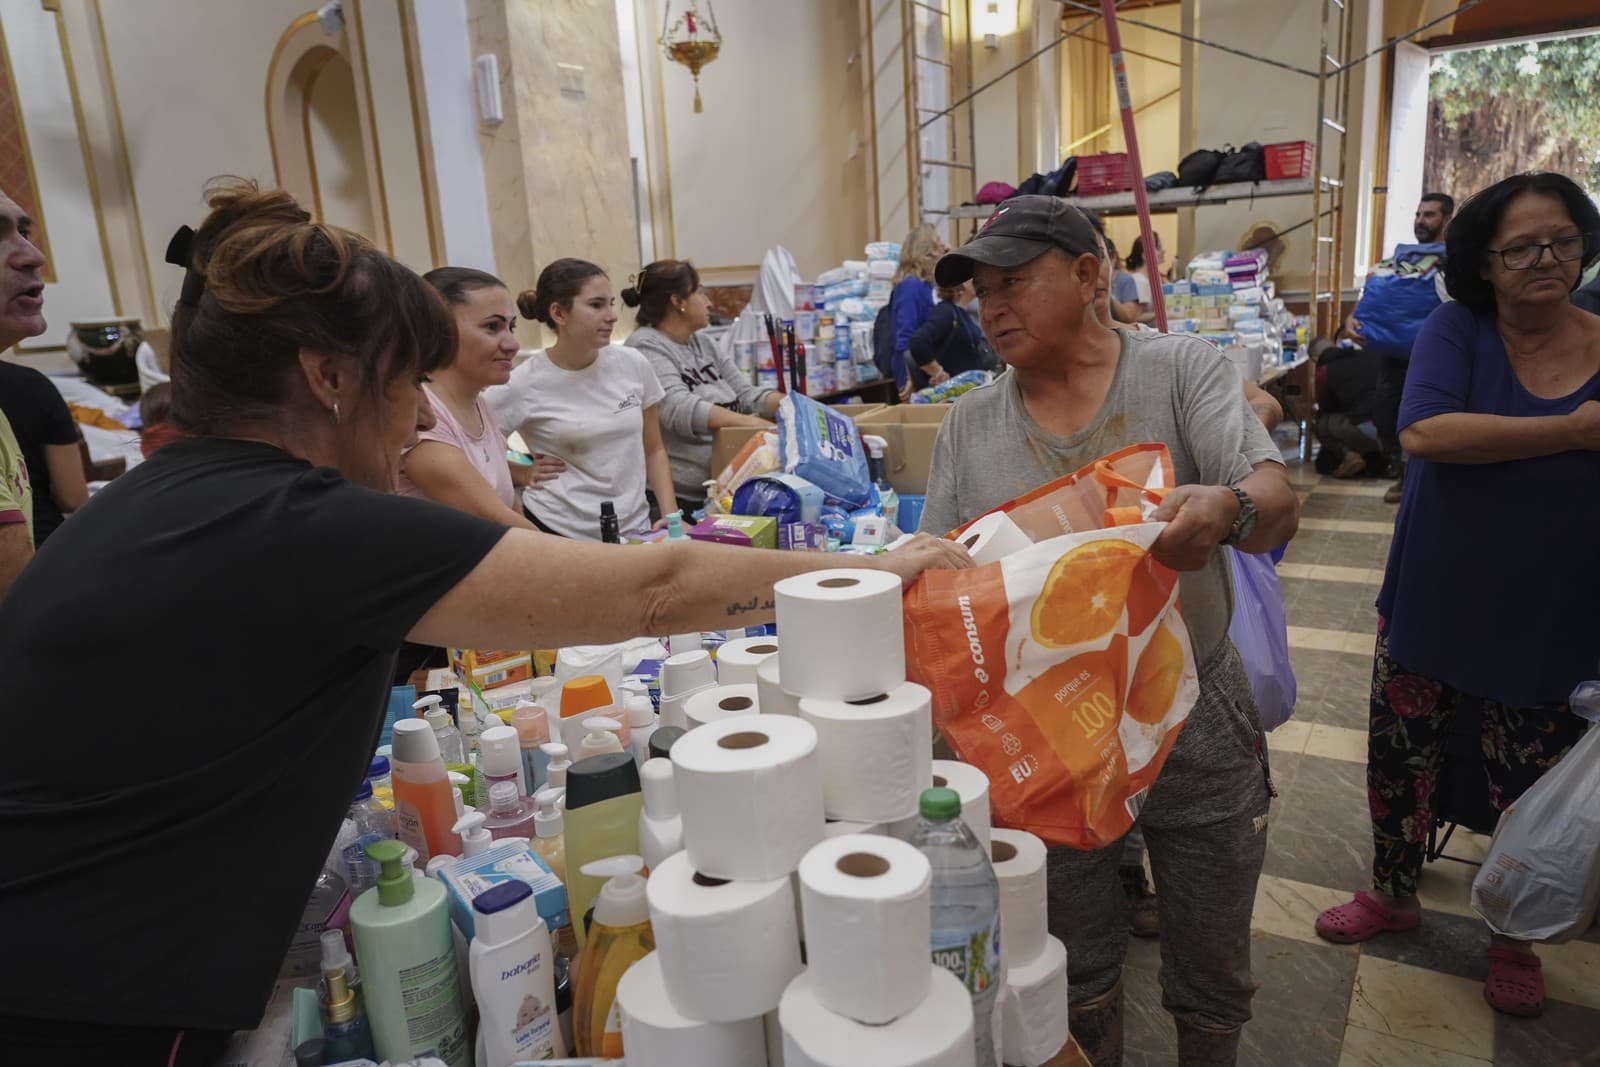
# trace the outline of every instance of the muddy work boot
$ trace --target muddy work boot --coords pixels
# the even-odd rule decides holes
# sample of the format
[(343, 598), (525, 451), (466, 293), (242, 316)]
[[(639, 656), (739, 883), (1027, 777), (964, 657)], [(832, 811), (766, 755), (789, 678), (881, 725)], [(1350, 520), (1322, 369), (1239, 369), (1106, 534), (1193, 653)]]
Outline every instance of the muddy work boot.
[(1129, 930), (1135, 936), (1146, 938), (1158, 937), (1159, 931), (1159, 920), (1157, 898), (1147, 879), (1142, 865), (1128, 865), (1118, 868), (1127, 900)]
[(1239, 1027), (1217, 1027), (1180, 1020), (1176, 1020), (1178, 1044), (1178, 1067), (1236, 1067), (1241, 1031)]
[(1069, 1029), (1091, 1067), (1121, 1067), (1123, 1059), (1123, 981), (1120, 975), (1111, 989), (1095, 998), (1071, 1006), (1069, 1010)]

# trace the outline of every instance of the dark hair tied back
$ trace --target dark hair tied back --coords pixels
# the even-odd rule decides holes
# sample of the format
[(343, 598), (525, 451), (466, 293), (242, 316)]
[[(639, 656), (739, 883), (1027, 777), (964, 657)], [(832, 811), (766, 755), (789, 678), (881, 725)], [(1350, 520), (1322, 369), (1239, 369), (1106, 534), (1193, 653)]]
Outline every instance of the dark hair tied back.
[(535, 288), (523, 291), (517, 298), (517, 308), (525, 318), (539, 322), (551, 328), (557, 328), (550, 310), (557, 305), (568, 311), (589, 280), (595, 277), (606, 277), (606, 272), (594, 263), (574, 258), (562, 258), (551, 262), (540, 272)]
[(674, 298), (686, 300), (701, 288), (701, 279), (694, 265), (686, 260), (660, 260), (646, 265), (640, 272), (633, 287), (622, 294), (626, 306), (638, 308), (636, 320), (641, 327), (654, 327), (664, 321), (673, 306)]

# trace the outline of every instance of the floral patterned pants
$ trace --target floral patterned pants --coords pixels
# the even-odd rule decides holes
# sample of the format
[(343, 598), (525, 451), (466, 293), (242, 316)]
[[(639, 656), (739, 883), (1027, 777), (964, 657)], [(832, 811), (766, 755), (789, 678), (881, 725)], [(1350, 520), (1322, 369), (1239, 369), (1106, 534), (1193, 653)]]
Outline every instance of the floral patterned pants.
[[(1374, 839), (1373, 883), (1377, 890), (1400, 898), (1416, 894), (1446, 739), (1464, 694), (1448, 685), (1407, 670), (1389, 655), (1385, 620), (1379, 620), (1370, 702), (1368, 796)], [(1482, 744), (1489, 802), (1498, 811), (1504, 811), (1548, 769), (1558, 762), (1589, 726), (1564, 703), (1515, 708), (1486, 698), (1482, 702)]]

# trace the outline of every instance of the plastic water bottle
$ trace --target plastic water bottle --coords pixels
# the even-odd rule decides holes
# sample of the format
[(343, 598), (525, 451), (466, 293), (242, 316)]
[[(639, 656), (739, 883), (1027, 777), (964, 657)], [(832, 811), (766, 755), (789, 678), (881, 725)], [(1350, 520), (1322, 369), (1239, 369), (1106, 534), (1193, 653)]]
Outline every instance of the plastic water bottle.
[(928, 858), (932, 869), (930, 893), (931, 915), (931, 953), (933, 962), (956, 975), (966, 985), (973, 1002), (977, 1067), (997, 1067), (992, 1021), (1001, 979), (1001, 927), (998, 884), (990, 858), (961, 818), (960, 795), (948, 788), (931, 788), (920, 794), (920, 817), (910, 842)]

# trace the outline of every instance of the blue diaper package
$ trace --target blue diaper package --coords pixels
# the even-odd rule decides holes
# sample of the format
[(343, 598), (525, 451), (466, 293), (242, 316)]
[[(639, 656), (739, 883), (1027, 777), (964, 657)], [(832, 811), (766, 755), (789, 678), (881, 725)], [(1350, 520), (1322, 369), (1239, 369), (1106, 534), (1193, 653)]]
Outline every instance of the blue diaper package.
[(871, 486), (866, 453), (853, 421), (847, 416), (808, 397), (790, 393), (781, 402), (778, 413), (779, 452), (786, 472), (797, 475), (819, 488), (828, 496), (859, 508), (869, 502)]
[(749, 478), (735, 491), (732, 502), (732, 514), (747, 516), (768, 516), (777, 520), (780, 526), (797, 523), (817, 523), (824, 500), (824, 493), (819, 487), (795, 474), (777, 473)]

